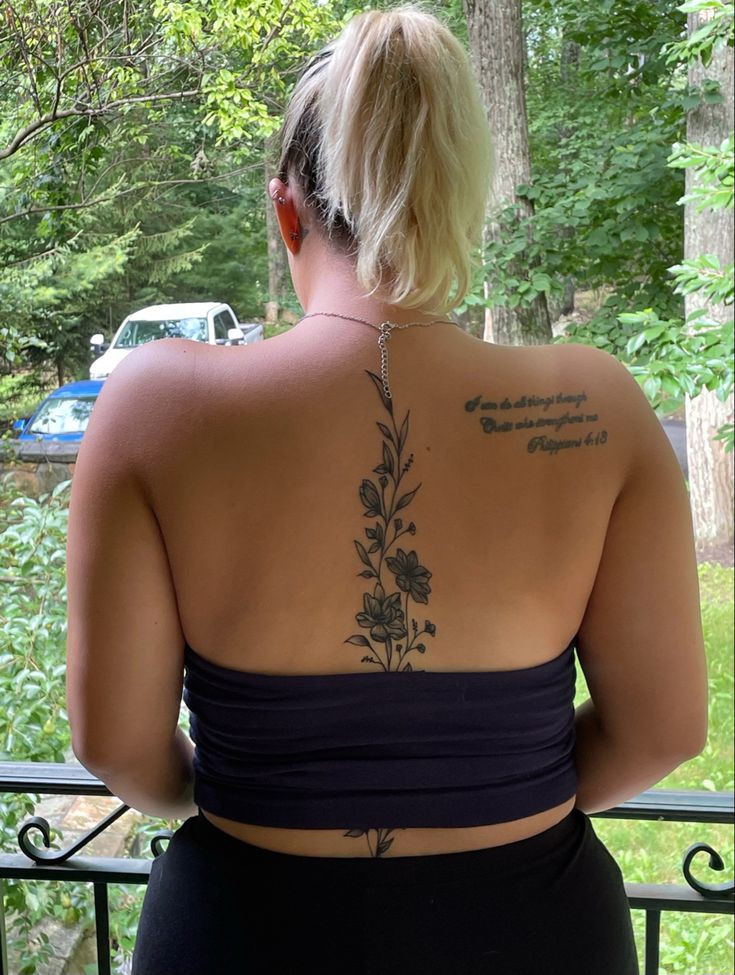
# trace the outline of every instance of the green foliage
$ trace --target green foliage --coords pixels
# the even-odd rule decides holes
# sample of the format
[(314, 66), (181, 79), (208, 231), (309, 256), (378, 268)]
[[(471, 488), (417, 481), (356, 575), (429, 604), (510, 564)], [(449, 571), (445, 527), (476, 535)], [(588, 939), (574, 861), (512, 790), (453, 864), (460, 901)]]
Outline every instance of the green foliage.
[(629, 0), (581, 5), (575, 0), (530, 0), (524, 6), (528, 53), (527, 96), (532, 163), (532, 183), (516, 187), (516, 197), (529, 202), (534, 212), (524, 219), (514, 204), (499, 214), (500, 241), (489, 246), (484, 256), (485, 271), (467, 303), (525, 307), (542, 294), (558, 299), (570, 280), (578, 289), (610, 290), (610, 297), (587, 326), (569, 328), (566, 341), (590, 341), (619, 355), (628, 337), (621, 335), (617, 315), (645, 304), (673, 317), (681, 305), (668, 286), (668, 267), (681, 257), (684, 232), (675, 206), (683, 190), (683, 177), (666, 166), (671, 144), (683, 137), (685, 125), (682, 84), (660, 50), (678, 38), (685, 24), (674, 0), (645, 4)]
[(279, 113), (272, 108), (283, 103), (296, 67), (302, 63), (306, 54), (313, 50), (339, 28), (339, 5), (320, 3), (315, 0), (264, 0), (256, 4), (245, 4), (238, 0), (156, 0), (152, 10), (164, 27), (167, 38), (184, 57), (194, 57), (210, 37), (218, 37), (217, 57), (208, 63), (203, 74), (204, 110), (203, 124), (218, 131), (220, 141), (230, 144), (257, 143), (275, 131), (279, 124)]
[[(682, 402), (685, 394), (693, 398), (705, 389), (715, 392), (720, 402), (725, 402), (733, 392), (733, 364), (735, 357), (732, 314), (721, 322), (713, 319), (707, 306), (731, 307), (735, 296), (735, 280), (733, 263), (721, 268), (717, 255), (705, 254), (674, 264), (668, 269), (674, 281), (673, 293), (677, 295), (698, 295), (705, 304), (688, 315), (686, 321), (676, 318), (661, 318), (653, 308), (619, 316), (619, 322), (637, 332), (626, 342), (626, 352), (632, 363), (631, 373), (646, 377), (642, 385), (655, 406), (660, 404), (662, 392), (668, 394), (671, 406)], [(690, 143), (676, 143), (669, 158), (669, 167), (676, 169), (691, 169), (695, 176), (692, 191), (679, 199), (678, 204), (692, 206), (697, 213), (707, 210), (733, 210), (734, 156), (735, 141), (732, 132), (718, 147), (706, 147)], [(728, 422), (720, 428), (713, 439), (723, 441), (725, 452), (732, 452), (735, 441), (735, 426)], [(730, 35), (732, 39), (732, 4), (730, 8)]]
[(5, 705), (0, 715), (0, 762), (19, 755), (41, 761), (63, 761), (68, 738), (64, 705), (64, 654), (66, 627), (65, 586), (66, 496), (69, 486), (68, 480), (38, 500), (20, 497), (10, 500), (0, 513), (0, 543), (3, 553), (3, 601), (0, 634), (0, 673), (7, 692), (3, 696)]
[(49, 255), (11, 263), (0, 269), (0, 328), (8, 341), (2, 354), (11, 367), (20, 361), (32, 364), (41, 362), (57, 364), (80, 359), (81, 349), (79, 329), (86, 304), (95, 297), (106, 281), (122, 273), (138, 232), (132, 230), (120, 236), (101, 240), (99, 235), (91, 235), (84, 247), (78, 235), (69, 242), (56, 248)]
[(89, 361), (88, 336), (94, 332), (110, 333), (129, 312), (150, 303), (213, 298), (228, 301), (245, 321), (261, 314), (267, 291), (263, 141), (278, 125), (285, 96), (304, 57), (335, 31), (348, 6), (307, 0), (244, 5), (240, 0), (160, 0), (152, 5), (138, 0), (82, 0), (70, 7), (50, 0), (10, 0), (0, 26), (0, 256), (0, 372), (54, 365), (60, 381), (85, 374)]
[[(718, 325), (702, 309), (683, 322), (683, 296), (698, 293), (704, 302), (733, 304), (733, 265), (721, 268), (712, 254), (682, 261), (683, 223), (677, 205), (691, 205), (698, 213), (707, 208), (733, 208), (733, 140), (731, 135), (717, 147), (695, 146), (684, 141), (686, 113), (704, 104), (717, 104), (723, 100), (717, 82), (708, 78), (696, 89), (686, 84), (685, 65), (698, 57), (708, 64), (713, 50), (725, 43), (732, 44), (733, 4), (711, 0), (643, 5), (631, 2), (580, 5), (566, 1), (552, 5), (545, 2), (529, 3), (529, 111), (534, 167), (533, 185), (516, 187), (534, 205), (534, 215), (521, 223), (502, 214), (503, 241), (487, 253), (489, 304), (529, 304), (542, 289), (551, 297), (561, 294), (564, 279), (588, 288), (612, 287), (612, 292), (589, 322), (569, 326), (562, 341), (592, 343), (628, 362), (656, 409), (671, 411), (706, 387), (724, 401), (732, 389), (733, 322)], [(690, 37), (681, 40), (687, 13), (708, 9), (714, 16)], [(507, 273), (518, 253), (527, 254), (527, 267), (542, 267), (544, 275), (532, 270), (524, 280)], [(682, 170), (692, 169), (697, 177), (691, 192), (683, 196)], [(732, 450), (733, 426), (728, 424), (716, 435)], [(485, 302), (477, 288), (471, 301)]]
[(688, 0), (677, 9), (685, 14), (705, 12), (710, 16), (690, 36), (680, 41), (667, 45), (662, 53), (666, 53), (668, 64), (690, 63), (699, 59), (706, 66), (710, 63), (713, 52), (724, 45), (733, 46), (732, 26), (733, 16), (733, 0)]
[[(0, 611), (0, 698), (4, 702), (0, 712), (0, 761), (66, 762), (71, 744), (65, 702), (66, 604), (65, 553), (69, 487), (68, 480), (37, 500), (23, 496), (6, 485), (0, 487), (0, 581), (4, 595)], [(60, 924), (94, 926), (94, 911), (87, 884), (6, 881), (4, 906), (9, 920), (9, 944), (23, 962), (25, 975), (33, 975), (39, 965), (54, 955), (48, 937), (32, 930), (43, 918), (54, 917)], [(143, 892), (117, 886), (111, 889), (112, 935), (120, 945), (120, 959), (130, 956)], [(17, 831), (32, 814), (40, 796), (8, 794), (0, 797), (0, 851), (17, 852)], [(163, 828), (175, 828), (175, 823), (147, 820), (137, 828), (143, 838)], [(59, 848), (61, 835), (52, 838), (52, 847)]]
[(720, 268), (719, 260), (716, 255), (704, 254), (692, 259), (686, 260), (670, 269), (676, 280), (675, 292), (683, 294), (699, 293), (710, 303), (732, 304), (733, 298), (733, 264), (726, 265), (724, 269)]
[(12, 375), (0, 376), (0, 435), (11, 428), (13, 422), (17, 419), (30, 416), (45, 394), (49, 392), (51, 388), (36, 373), (28, 372)]
[[(19, 152), (34, 142), (41, 142), (41, 157), (49, 131), (55, 135), (59, 148), (83, 146), (88, 153), (100, 145), (98, 136), (139, 103), (155, 105), (198, 91), (202, 79), (195, 61), (186, 62), (166, 41), (165, 31), (149, 4), (134, 0), (112, 0), (103, 4), (92, 0), (79, 0), (73, 5), (60, 4), (54, 0), (5, 0), (3, 21), (0, 27), (0, 64), (3, 70), (0, 98), (8, 107), (2, 132), (8, 139), (0, 151), (0, 158)], [(33, 154), (25, 154), (28, 166), (34, 166)]]
[(264, 182), (259, 171), (249, 173), (238, 194), (229, 194), (220, 201), (199, 210), (192, 226), (192, 240), (206, 242), (203, 262), (173, 275), (166, 284), (167, 290), (177, 301), (196, 300), (225, 300), (232, 306), (241, 321), (260, 316), (267, 298), (268, 277), (264, 201), (265, 193)]
[[(621, 322), (633, 326), (635, 333), (626, 343), (626, 355), (631, 373), (642, 378), (642, 387), (654, 408), (670, 412), (682, 405), (684, 394), (694, 397), (704, 389), (714, 391), (721, 402), (725, 402), (733, 388), (733, 321), (724, 325), (698, 316), (690, 331), (684, 330), (679, 319), (661, 319), (653, 309), (648, 308), (641, 312), (620, 315)], [(715, 439), (723, 439), (727, 452), (733, 449), (731, 428), (725, 428)]]
[[(66, 625), (65, 563), (68, 481), (38, 500), (21, 497), (4, 487), (0, 496), (0, 573), (4, 598), (0, 612), (0, 722), (0, 761), (40, 761), (63, 762), (70, 740), (65, 703), (64, 665)], [(58, 886), (41, 883), (27, 884), (7, 881), (5, 907), (12, 920), (12, 942), (19, 948), (27, 943), (31, 926), (45, 916), (64, 917)], [(0, 849), (9, 851), (17, 849), (16, 835), (21, 823), (31, 815), (38, 797), (9, 794), (0, 796)], [(34, 962), (41, 962), (51, 951), (47, 940), (34, 946)], [(35, 972), (35, 965), (23, 971)]]
[(733, 209), (733, 191), (735, 172), (734, 154), (735, 150), (735, 139), (732, 133), (717, 147), (707, 147), (691, 143), (675, 144), (668, 161), (671, 168), (680, 169), (693, 169), (698, 178), (691, 192), (678, 200), (679, 205), (692, 204), (696, 212), (701, 212), (707, 208), (720, 209)]

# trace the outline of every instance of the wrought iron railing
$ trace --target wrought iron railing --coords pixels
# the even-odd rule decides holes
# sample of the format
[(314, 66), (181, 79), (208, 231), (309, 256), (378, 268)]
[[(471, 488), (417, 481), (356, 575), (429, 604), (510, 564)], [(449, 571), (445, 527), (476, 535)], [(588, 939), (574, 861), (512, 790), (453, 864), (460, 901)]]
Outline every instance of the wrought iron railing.
[[(19, 853), (0, 853), (0, 975), (9, 975), (5, 923), (2, 902), (3, 879), (84, 881), (93, 885), (99, 975), (111, 975), (107, 884), (144, 884), (148, 881), (151, 858), (120, 858), (77, 856), (78, 852), (129, 808), (122, 804), (64, 851), (49, 850), (50, 828), (42, 817), (32, 817), (23, 824), (18, 834)], [(644, 975), (657, 975), (659, 964), (661, 914), (666, 911), (730, 915), (734, 913), (733, 880), (718, 884), (701, 881), (692, 874), (692, 862), (699, 853), (708, 853), (710, 868), (721, 872), (725, 866), (718, 853), (705, 842), (693, 844), (684, 854), (682, 868), (685, 885), (625, 883), (630, 907), (646, 911), (644, 958)], [(734, 824), (733, 793), (687, 791), (681, 792), (656, 789), (645, 792), (613, 809), (597, 815), (602, 818)], [(102, 782), (79, 765), (40, 763), (0, 763), (0, 792), (49, 795), (110, 796), (109, 791)], [(170, 833), (162, 832), (153, 837), (151, 844), (154, 857), (163, 852), (162, 844)], [(43, 847), (34, 842), (34, 833), (43, 841)]]

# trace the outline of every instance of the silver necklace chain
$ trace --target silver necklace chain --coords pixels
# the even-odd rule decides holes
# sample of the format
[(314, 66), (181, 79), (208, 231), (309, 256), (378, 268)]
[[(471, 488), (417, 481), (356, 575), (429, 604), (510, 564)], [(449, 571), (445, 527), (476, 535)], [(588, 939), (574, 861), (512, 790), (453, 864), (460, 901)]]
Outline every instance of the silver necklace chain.
[(388, 321), (377, 324), (361, 318), (337, 313), (319, 312), (313, 312), (303, 316), (299, 321), (314, 317), (330, 317), (367, 325), (379, 331), (378, 342), (380, 353), (380, 377), (386, 399), (392, 399), (392, 394), (389, 382), (387, 343), (393, 330), (401, 330), (411, 327), (426, 327), (436, 324), (457, 324), (447, 319), (438, 319), (426, 322), (395, 323)]

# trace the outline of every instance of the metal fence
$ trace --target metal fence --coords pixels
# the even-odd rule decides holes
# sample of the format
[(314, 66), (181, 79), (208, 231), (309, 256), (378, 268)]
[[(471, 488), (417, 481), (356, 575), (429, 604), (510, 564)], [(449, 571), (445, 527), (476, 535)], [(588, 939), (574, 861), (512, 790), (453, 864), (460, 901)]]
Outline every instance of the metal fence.
[[(122, 804), (67, 849), (52, 852), (48, 847), (49, 825), (42, 817), (32, 817), (23, 824), (18, 834), (19, 853), (0, 853), (0, 975), (9, 975), (5, 921), (2, 904), (4, 879), (84, 881), (93, 885), (98, 961), (98, 972), (102, 975), (111, 975), (108, 897), (107, 884), (146, 884), (152, 859), (88, 857), (76, 855), (129, 808)], [(720, 855), (707, 842), (697, 842), (683, 852), (682, 873), (684, 885), (626, 883), (626, 890), (631, 908), (646, 911), (644, 975), (658, 975), (661, 915), (665, 911), (730, 915), (734, 913), (733, 880), (717, 884), (700, 880), (692, 872), (692, 862), (701, 852), (709, 855), (709, 867), (717, 871), (726, 869)], [(732, 793), (657, 790), (645, 792), (613, 809), (596, 815), (602, 818), (733, 824), (735, 819)], [(0, 763), (0, 793), (109, 796), (109, 791), (102, 782), (79, 765), (44, 763)], [(160, 855), (168, 832), (156, 835), (151, 842), (153, 856)]]

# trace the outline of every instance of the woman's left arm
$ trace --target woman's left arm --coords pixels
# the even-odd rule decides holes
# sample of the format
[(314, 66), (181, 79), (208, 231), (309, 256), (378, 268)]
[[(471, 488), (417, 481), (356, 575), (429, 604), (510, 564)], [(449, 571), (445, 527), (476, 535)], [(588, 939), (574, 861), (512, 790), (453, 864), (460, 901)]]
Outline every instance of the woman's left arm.
[(80, 761), (126, 803), (147, 814), (165, 818), (184, 818), (197, 813), (192, 797), (192, 741), (177, 726), (182, 689), (184, 640), (169, 563), (159, 524), (148, 499), (141, 474), (147, 453), (156, 450), (150, 434), (157, 427), (155, 414), (162, 409), (176, 410), (176, 396), (166, 397), (191, 371), (193, 356), (177, 342), (165, 343), (168, 348), (142, 349), (130, 355), (106, 381), (94, 409), (79, 452), (72, 485), (67, 553), (68, 589), (67, 696), (73, 751)]

